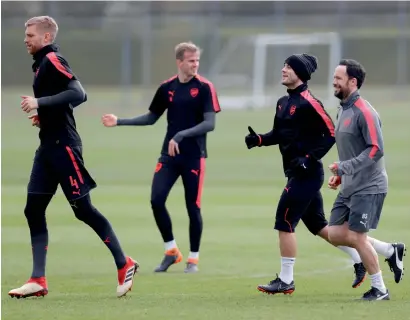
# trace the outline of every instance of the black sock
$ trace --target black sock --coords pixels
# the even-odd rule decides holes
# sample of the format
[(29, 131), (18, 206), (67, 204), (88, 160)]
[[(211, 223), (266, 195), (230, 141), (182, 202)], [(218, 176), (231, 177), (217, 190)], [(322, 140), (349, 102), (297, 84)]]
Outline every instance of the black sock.
[(165, 201), (160, 201), (159, 203), (153, 200), (151, 200), (151, 205), (156, 223), (164, 242), (168, 242), (174, 240), (174, 238), (172, 228), (172, 224), (170, 216), (165, 206)]
[(31, 278), (37, 278), (45, 276), (46, 257), (48, 248), (48, 232), (40, 234), (31, 237), (32, 250), (33, 262), (33, 268)]
[(191, 209), (188, 212), (190, 221), (189, 226), (190, 249), (191, 252), (199, 252), (201, 237), (203, 228), (203, 224), (202, 217), (200, 211), (200, 210), (196, 207)]
[(53, 196), (50, 194), (34, 194), (30, 193), (27, 197), (27, 203), (24, 212), (29, 226), (31, 239), (33, 263), (32, 278), (45, 277), (46, 259), (48, 244), (48, 233), (46, 221), (45, 211)]
[(92, 205), (91, 200), (89, 195), (87, 195), (75, 201), (70, 201), (73, 210), (77, 218), (82, 221), (89, 225), (97, 234), (100, 238), (105, 244), (111, 252), (114, 258), (118, 270), (125, 266), (126, 262), (126, 257), (122, 250), (121, 246), (113, 229), (111, 225), (107, 219)]

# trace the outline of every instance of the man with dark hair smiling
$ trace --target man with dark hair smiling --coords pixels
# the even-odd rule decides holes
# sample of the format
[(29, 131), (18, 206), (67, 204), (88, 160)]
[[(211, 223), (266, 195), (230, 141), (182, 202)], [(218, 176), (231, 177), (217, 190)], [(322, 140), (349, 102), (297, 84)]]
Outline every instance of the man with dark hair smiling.
[(389, 293), (384, 283), (376, 251), (385, 255), (388, 263), (395, 276), (396, 284), (401, 280), (403, 273), (403, 258), (406, 246), (402, 243), (385, 244), (367, 237), (368, 230), (376, 229), (381, 216), (383, 205), (388, 189), (388, 179), (384, 159), (384, 144), (379, 115), (369, 102), (360, 97), (359, 90), (364, 82), (366, 73), (362, 65), (355, 60), (345, 59), (340, 61), (335, 70), (333, 83), (335, 96), (341, 100), (341, 105), (337, 117), (338, 122), (335, 131), (336, 144), (338, 152), (339, 160), (328, 167), (335, 176), (329, 178), (329, 187), (335, 189), (341, 184), (340, 191), (334, 203), (329, 222), (329, 239), (335, 245), (350, 246), (357, 250), (371, 279), (371, 289), (363, 295), (362, 300), (390, 300)]

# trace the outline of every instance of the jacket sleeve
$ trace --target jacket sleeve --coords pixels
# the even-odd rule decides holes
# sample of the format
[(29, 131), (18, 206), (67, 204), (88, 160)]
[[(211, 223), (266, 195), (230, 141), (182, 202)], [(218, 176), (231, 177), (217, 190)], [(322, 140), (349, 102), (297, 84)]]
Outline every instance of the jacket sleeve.
[(259, 147), (263, 146), (267, 146), (279, 144), (279, 134), (276, 128), (277, 118), (276, 114), (278, 111), (278, 106), (280, 102), (280, 99), (279, 99), (276, 106), (276, 112), (274, 117), (273, 126), (272, 130), (267, 133), (263, 134), (259, 134)]
[[(259, 136), (260, 138), (260, 142), (259, 146), (266, 146), (275, 145), (279, 143), (279, 139), (277, 131), (274, 127), (270, 132), (264, 134), (260, 134)], [(276, 119), (276, 116), (275, 117)]]
[(313, 129), (318, 131), (317, 135), (319, 138), (314, 148), (311, 149), (306, 156), (313, 159), (318, 160), (322, 159), (329, 151), (335, 143), (335, 129), (334, 124), (329, 114), (325, 110), (322, 104), (318, 101), (312, 98), (309, 102), (309, 113), (308, 121), (310, 121)]

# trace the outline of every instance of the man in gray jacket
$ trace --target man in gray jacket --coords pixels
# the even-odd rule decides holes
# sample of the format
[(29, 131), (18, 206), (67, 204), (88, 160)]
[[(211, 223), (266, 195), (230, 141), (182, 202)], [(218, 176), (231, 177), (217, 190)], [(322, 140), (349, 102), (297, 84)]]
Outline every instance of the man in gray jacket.
[[(388, 177), (386, 172), (383, 154), (383, 139), (379, 115), (373, 107), (361, 97), (358, 91), (361, 87), (364, 81), (366, 73), (363, 67), (356, 60), (341, 60), (335, 70), (333, 84), (335, 91), (335, 96), (341, 100), (341, 107), (338, 112), (335, 133), (339, 162), (332, 163), (329, 167), (334, 176), (329, 179), (329, 187), (334, 188), (341, 184), (340, 191), (334, 203), (329, 222), (329, 239), (335, 245), (343, 245), (355, 248), (358, 252), (371, 278), (371, 289), (363, 295), (362, 300), (390, 300), (389, 292), (385, 287), (376, 252), (366, 235), (370, 229), (376, 229), (381, 215), (383, 205), (388, 189)], [(396, 282), (400, 281), (403, 273), (403, 258), (406, 246), (402, 243), (393, 244), (394, 254), (387, 260), (391, 269), (397, 276)]]

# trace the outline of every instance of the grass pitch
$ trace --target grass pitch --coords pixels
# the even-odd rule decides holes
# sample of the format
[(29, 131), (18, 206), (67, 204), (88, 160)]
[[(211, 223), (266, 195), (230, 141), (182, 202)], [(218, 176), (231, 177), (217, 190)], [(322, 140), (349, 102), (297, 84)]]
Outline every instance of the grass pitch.
[[(267, 296), (257, 291), (255, 286), (273, 279), (280, 269), (277, 235), (272, 229), (277, 202), (285, 182), (279, 153), (276, 147), (247, 150), (243, 142), (249, 124), (260, 133), (270, 131), (274, 109), (255, 111), (224, 111), (218, 114), (216, 131), (209, 135), (209, 154), (203, 199), (204, 232), (200, 257), (200, 273), (183, 274), (183, 264), (172, 266), (167, 274), (154, 274), (153, 270), (162, 258), (163, 246), (152, 215), (149, 202), (150, 184), (165, 130), (165, 118), (161, 119), (153, 128), (104, 128), (100, 123), (100, 116), (108, 110), (123, 116), (133, 116), (147, 109), (125, 110), (105, 107), (110, 104), (101, 91), (89, 92), (90, 101), (76, 110), (79, 131), (83, 138), (86, 165), (99, 185), (92, 193), (93, 203), (111, 222), (126, 252), (140, 262), (141, 270), (132, 291), (123, 299), (115, 298), (116, 270), (109, 252), (91, 229), (76, 219), (60, 190), (48, 208), (48, 223), (50, 235), (47, 272), (50, 293), (47, 297), (19, 300), (8, 298), (7, 292), (27, 280), (31, 271), (31, 253), (29, 233), (23, 213), (27, 184), (35, 149), (38, 145), (37, 128), (32, 128), (19, 106), (19, 92), (3, 91), (2, 105), (2, 317), (7, 320), (22, 319), (94, 320), (117, 319), (278, 319), (282, 318), (305, 319), (407, 319), (410, 312), (409, 298), (410, 288), (408, 274), (397, 286), (385, 262), (380, 258), (385, 281), (391, 293), (391, 301), (368, 303), (353, 301), (369, 288), (369, 279), (358, 289), (351, 289), (353, 269), (347, 256), (318, 238), (311, 236), (302, 224), (297, 229), (299, 248), (295, 269), (296, 292), (291, 296)], [(408, 168), (410, 161), (408, 120), (410, 112), (407, 104), (383, 104), (370, 100), (382, 116), (390, 190), (386, 201), (380, 226), (373, 236), (386, 241), (404, 241), (410, 246), (409, 184), (410, 176)], [(189, 250), (188, 233), (188, 219), (184, 205), (182, 185), (179, 181), (171, 192), (168, 202), (176, 239), (186, 258)], [(330, 210), (336, 193), (323, 187), (326, 212)], [(326, 165), (337, 158), (334, 148), (323, 161)]]

